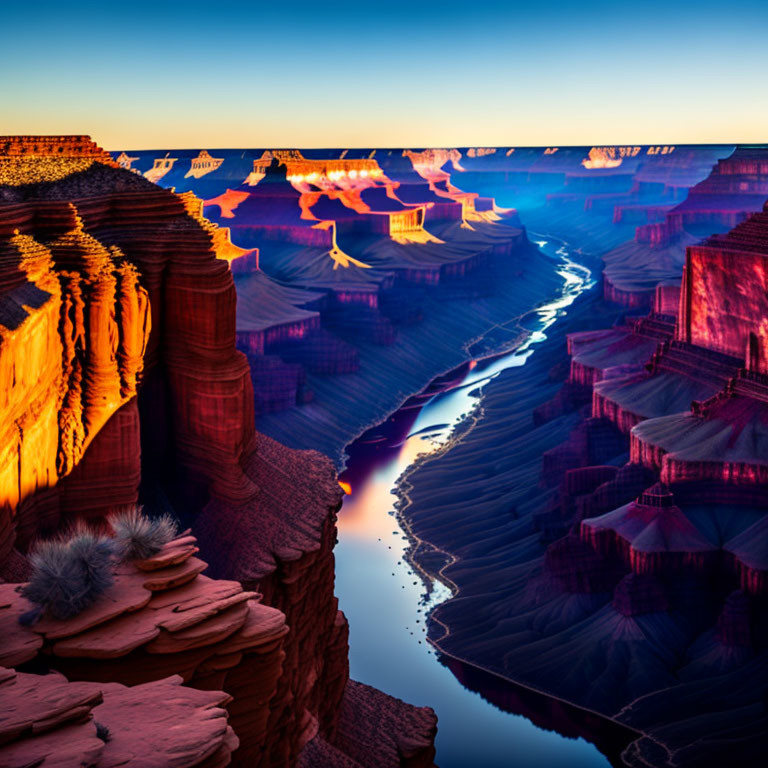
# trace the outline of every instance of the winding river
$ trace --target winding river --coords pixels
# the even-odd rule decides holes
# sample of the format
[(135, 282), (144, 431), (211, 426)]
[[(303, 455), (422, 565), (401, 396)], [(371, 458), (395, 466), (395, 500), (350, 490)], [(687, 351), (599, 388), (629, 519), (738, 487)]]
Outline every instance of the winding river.
[(405, 559), (409, 542), (393, 511), (398, 480), (420, 454), (438, 452), (450, 439), (455, 426), (470, 414), (482, 397), (482, 384), (509, 367), (522, 366), (550, 328), (578, 295), (595, 285), (590, 270), (575, 261), (566, 245), (541, 236), (537, 242), (543, 257), (554, 260), (564, 283), (559, 297), (516, 322), (528, 332), (515, 349), (494, 357), (473, 361), (437, 380), (382, 424), (364, 434), (347, 449), (348, 461), (342, 479), (350, 491), (339, 516), (339, 542), (336, 549), (336, 593), (350, 624), (350, 676), (414, 704), (431, 706), (438, 714), (437, 763), (441, 768), (509, 766), (519, 768), (592, 768), (609, 765), (608, 759), (590, 742), (538, 727), (524, 716), (500, 710), (483, 697), (463, 686), (426, 640), (426, 616), (430, 609), (451, 596), (450, 588), (439, 581), (425, 582)]

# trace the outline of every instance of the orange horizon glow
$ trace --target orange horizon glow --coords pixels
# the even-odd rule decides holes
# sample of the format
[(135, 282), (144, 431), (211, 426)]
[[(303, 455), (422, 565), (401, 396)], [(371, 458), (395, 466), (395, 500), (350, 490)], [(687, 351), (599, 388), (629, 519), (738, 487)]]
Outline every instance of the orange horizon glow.
[[(284, 6), (231, 0), (214, 7), (191, 0), (119, 5), (80, 0), (65, 4), (42, 0), (36, 4), (8, 3), (0, 30), (0, 64), (15, 76), (0, 79), (4, 134), (88, 134), (109, 151), (168, 148), (215, 149), (282, 147), (333, 148), (515, 147), (765, 143), (768, 139), (768, 99), (762, 97), (768, 54), (764, 39), (768, 13), (765, 0), (732, 0), (726, 7), (711, 0), (647, 1), (642, 7), (585, 0), (511, 4), (490, 0), (470, 8), (456, 0), (415, 4), (397, 0), (382, 4), (295, 2), (286, 33), (264, 34), (264, 29), (284, 30)], [(163, 45), (158, 45), (155, 30), (162, 30)]]
[(3, 133), (8, 135), (89, 135), (101, 146), (111, 152), (135, 152), (172, 148), (176, 150), (198, 150), (203, 147), (219, 150), (231, 150), (267, 147), (299, 147), (305, 149), (371, 149), (382, 150), (419, 147), (446, 149), (483, 146), (487, 148), (512, 147), (517, 148), (544, 147), (547, 154), (555, 154), (560, 147), (633, 146), (719, 144), (768, 144), (768, 114), (768, 99), (759, 125), (741, 129), (734, 124), (732, 115), (708, 115), (706, 108), (699, 123), (674, 115), (663, 122), (664, 130), (659, 129), (659, 120), (626, 118), (634, 126), (630, 129), (617, 114), (614, 120), (591, 119), (585, 114), (573, 118), (568, 137), (557, 124), (535, 122), (532, 115), (510, 119), (509, 125), (490, 128), (485, 123), (479, 131), (476, 121), (469, 125), (446, 113), (444, 121), (453, 123), (450, 130), (445, 125), (435, 126), (416, 115), (377, 124), (371, 121), (360, 130), (360, 119), (350, 126), (326, 123), (314, 124), (315, 130), (303, 129), (297, 125), (279, 126), (263, 122), (259, 131), (252, 131), (248, 125), (239, 126), (237, 116), (233, 115), (221, 124), (206, 125), (192, 114), (176, 122), (169, 114), (165, 122), (144, 121), (139, 113), (125, 118), (133, 126), (126, 131), (124, 123), (115, 126), (107, 115), (98, 114), (88, 119), (67, 120), (56, 116), (43, 119), (5, 119)]

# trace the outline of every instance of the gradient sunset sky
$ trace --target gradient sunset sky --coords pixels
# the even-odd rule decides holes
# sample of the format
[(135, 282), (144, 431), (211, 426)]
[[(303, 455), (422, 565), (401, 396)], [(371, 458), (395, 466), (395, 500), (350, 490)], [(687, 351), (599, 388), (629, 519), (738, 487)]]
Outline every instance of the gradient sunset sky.
[(386, 3), (346, 2), (162, 2), (9, 2), (3, 4), (0, 22), (0, 134), (90, 134), (105, 148), (424, 146), (768, 142), (768, 0), (704, 0), (612, 2), (597, 0), (424, 2), (395, 0)]

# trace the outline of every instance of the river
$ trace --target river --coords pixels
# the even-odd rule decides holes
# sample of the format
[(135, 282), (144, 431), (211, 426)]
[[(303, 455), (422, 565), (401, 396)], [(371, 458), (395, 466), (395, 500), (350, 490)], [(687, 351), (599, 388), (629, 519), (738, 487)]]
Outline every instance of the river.
[(522, 365), (577, 296), (595, 285), (590, 270), (576, 261), (565, 244), (540, 236), (537, 242), (543, 258), (554, 259), (563, 282), (561, 296), (516, 321), (529, 332), (517, 347), (493, 358), (472, 361), (439, 379), (380, 426), (365, 433), (347, 449), (348, 461), (341, 479), (349, 492), (339, 516), (339, 542), (336, 548), (336, 593), (350, 624), (350, 671), (353, 678), (414, 704), (431, 706), (438, 714), (437, 763), (441, 768), (495, 767), (526, 768), (593, 768), (611, 765), (595, 746), (581, 738), (569, 738), (553, 730), (539, 728), (522, 715), (501, 711), (477, 693), (465, 688), (441, 661), (426, 639), (426, 615), (431, 608), (450, 597), (450, 588), (439, 581), (426, 582), (415, 573), (405, 556), (409, 541), (393, 512), (398, 480), (420, 454), (438, 452), (450, 439), (455, 427), (471, 413), (482, 397), (482, 385), (505, 368)]

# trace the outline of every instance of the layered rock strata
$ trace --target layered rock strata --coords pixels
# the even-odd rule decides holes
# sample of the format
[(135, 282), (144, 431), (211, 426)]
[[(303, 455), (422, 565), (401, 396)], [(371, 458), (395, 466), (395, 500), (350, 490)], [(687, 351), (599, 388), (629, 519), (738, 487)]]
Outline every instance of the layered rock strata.
[(686, 247), (695, 244), (702, 234), (726, 231), (761, 208), (768, 193), (768, 154), (765, 149), (737, 148), (733, 154), (718, 161), (707, 177), (690, 188), (684, 201), (666, 210), (656, 210), (654, 217), (660, 219), (638, 226), (634, 238), (605, 254), (604, 287), (605, 298), (628, 307), (646, 307), (652, 302), (656, 284), (679, 280), (685, 260)]
[[(269, 740), (268, 719), (282, 669), (284, 640), (288, 630), (283, 613), (256, 601), (257, 593), (244, 591), (239, 582), (213, 580), (201, 575), (207, 564), (194, 556), (198, 551), (195, 538), (187, 535), (168, 543), (157, 556), (119, 567), (113, 587), (90, 608), (70, 620), (40, 619), (30, 627), (20, 627), (2, 640), (0, 657), (4, 663), (18, 664), (37, 655), (40, 664), (65, 674), (68, 679), (128, 685), (152, 682), (173, 673), (195, 688), (228, 691), (221, 695), (221, 704), (230, 701), (230, 723), (242, 735), (238, 757), (239, 764), (264, 765)], [(14, 584), (0, 585), (0, 619), (6, 627), (31, 607)]]
[(238, 747), (238, 740), (228, 722), (224, 706), (231, 698), (222, 692), (197, 690), (181, 686), (182, 679), (177, 676), (130, 687), (118, 684), (70, 683), (61, 674), (33, 675), (0, 668), (0, 697), (5, 715), (0, 723), (0, 764), (9, 768), (25, 768), (32, 765), (59, 766), (117, 766), (132, 763), (149, 766), (176, 765), (185, 768), (221, 768), (231, 763), (231, 753)]
[[(333, 596), (334, 522), (341, 495), (331, 463), (316, 453), (291, 451), (255, 433), (252, 375), (245, 356), (236, 349), (235, 289), (227, 261), (233, 252), (226, 236), (202, 220), (194, 200), (160, 189), (138, 175), (102, 162), (102, 151), (88, 143), (76, 157), (0, 156), (0, 332), (0, 370), (4, 378), (0, 539), (4, 578), (22, 581), (29, 570), (24, 555), (38, 538), (85, 516), (96, 526), (115, 507), (140, 500), (156, 511), (169, 510), (193, 523), (214, 575), (238, 579), (223, 583), (201, 575), (191, 538), (178, 545), (180, 561), (152, 572), (120, 572), (116, 591), (89, 610), (93, 625), (18, 627), (19, 597), (10, 585), (4, 620), (5, 664), (21, 664), (42, 646), (35, 663), (45, 662), (75, 678), (132, 682), (159, 679), (176, 670), (188, 684), (228, 690), (230, 719), (241, 743), (233, 758), (240, 765), (293, 765), (307, 743), (317, 736), (333, 743), (348, 677), (346, 624)], [(262, 591), (263, 603), (242, 589), (239, 582)], [(52, 145), (41, 138), (31, 147)]]
[(657, 291), (652, 314), (599, 330), (594, 319), (602, 313), (610, 320), (610, 307), (594, 299), (576, 303), (563, 331), (582, 325), (592, 329), (570, 334), (571, 367), (565, 391), (539, 407), (533, 430), (529, 419), (533, 408), (554, 393), (551, 374), (558, 357), (556, 337), (536, 350), (522, 372), (506, 370), (485, 387), (482, 417), (434, 461), (423, 459), (407, 477), (408, 504), (401, 508), (414, 535), (453, 556), (440, 573), (455, 589), (455, 596), (432, 612), (429, 637), (443, 653), (575, 703), (623, 723), (638, 732), (622, 756), (632, 766), (754, 765), (764, 744), (766, 660), (766, 502), (763, 452), (766, 392), (762, 328), (768, 312), (763, 284), (766, 260), (766, 212), (755, 214), (724, 236), (716, 236), (687, 250), (681, 290)]

